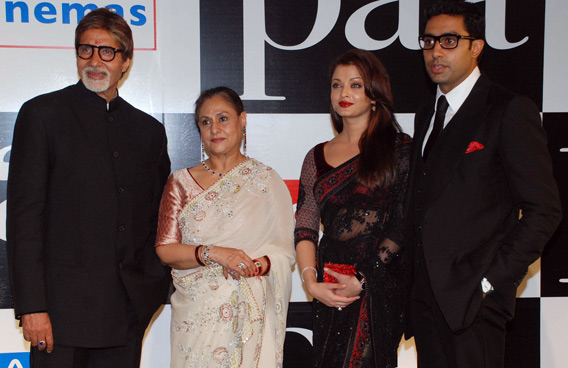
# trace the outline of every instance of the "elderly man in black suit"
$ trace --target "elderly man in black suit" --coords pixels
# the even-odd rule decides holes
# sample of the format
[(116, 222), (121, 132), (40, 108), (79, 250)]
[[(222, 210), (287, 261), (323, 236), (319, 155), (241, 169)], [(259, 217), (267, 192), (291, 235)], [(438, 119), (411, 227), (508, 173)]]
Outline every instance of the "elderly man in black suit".
[(455, 0), (436, 3), (426, 10), (427, 22), (424, 33), (419, 39), (428, 75), (437, 85), (436, 98), (416, 114), (409, 196), (409, 216), (414, 236), (414, 276), (410, 296), (411, 323), (416, 342), (419, 368), (494, 368), (504, 366), (505, 322), (513, 317), (516, 291), (530, 264), (536, 260), (562, 218), (557, 187), (553, 177), (547, 145), (538, 110), (532, 101), (518, 96), (493, 83), (478, 70), (478, 60), (484, 46), (485, 23), (483, 17), (473, 4)]
[(16, 317), (20, 318), (25, 339), (31, 342), (31, 367), (138, 367), (144, 331), (157, 308), (166, 301), (170, 273), (159, 261), (154, 251), (158, 207), (163, 187), (171, 169), (164, 127), (152, 117), (134, 108), (118, 95), (118, 83), (130, 66), (133, 50), (132, 31), (121, 16), (103, 7), (87, 14), (76, 27), (75, 43), (80, 80), (76, 85), (32, 99), (22, 106), (15, 125), (8, 178), (7, 241), (11, 284)]

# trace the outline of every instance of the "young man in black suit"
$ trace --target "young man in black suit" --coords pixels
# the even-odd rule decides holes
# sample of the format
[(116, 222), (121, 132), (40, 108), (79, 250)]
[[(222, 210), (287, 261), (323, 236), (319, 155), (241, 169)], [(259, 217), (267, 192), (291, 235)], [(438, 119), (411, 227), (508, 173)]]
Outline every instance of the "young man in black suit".
[(420, 368), (504, 367), (505, 322), (513, 317), (516, 291), (526, 273), (528, 266), (538, 258), (561, 218), (560, 202), (538, 110), (532, 101), (516, 95), (493, 83), (479, 71), (478, 60), (484, 46), (484, 18), (473, 4), (457, 0), (434, 3), (426, 12), (427, 22), (424, 33), (419, 39), (428, 75), (437, 85), (436, 98), (416, 114), (409, 194), (409, 218), (413, 236), (414, 278), (410, 293), (411, 327), (415, 337)]
[(64, 89), (34, 98), (22, 106), (15, 125), (8, 178), (7, 241), (10, 276), (16, 317), (21, 319), (24, 338), (31, 342), (31, 366), (35, 368), (108, 367), (138, 367), (144, 332), (157, 308), (166, 301), (170, 271), (160, 263), (154, 251), (158, 209), (163, 187), (171, 169), (164, 127), (155, 119), (130, 105), (118, 95), (118, 83), (130, 66), (133, 50), (132, 31), (121, 16), (103, 7), (87, 14), (78, 24), (75, 35), (76, 59), (81, 81)]

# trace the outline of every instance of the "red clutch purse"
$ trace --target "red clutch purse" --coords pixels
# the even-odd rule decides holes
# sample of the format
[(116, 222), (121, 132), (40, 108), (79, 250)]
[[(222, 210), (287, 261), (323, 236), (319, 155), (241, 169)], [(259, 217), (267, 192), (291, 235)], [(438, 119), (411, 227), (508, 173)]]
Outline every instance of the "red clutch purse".
[[(353, 265), (344, 264), (330, 263), (325, 263), (324, 267), (332, 270), (339, 273), (352, 276), (356, 274), (356, 267)], [(332, 276), (325, 272), (324, 273), (324, 282), (329, 283), (336, 283), (338, 282), (336, 278)]]

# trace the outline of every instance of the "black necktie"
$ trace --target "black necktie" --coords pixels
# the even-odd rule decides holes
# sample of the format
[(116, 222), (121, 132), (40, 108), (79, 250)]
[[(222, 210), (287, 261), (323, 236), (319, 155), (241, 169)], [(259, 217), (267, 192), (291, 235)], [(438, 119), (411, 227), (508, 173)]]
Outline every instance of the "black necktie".
[(436, 113), (432, 130), (429, 137), (424, 149), (423, 156), (424, 161), (426, 161), (428, 156), (434, 145), (437, 138), (443, 129), (445, 117), (446, 112), (449, 105), (445, 96), (441, 95), (438, 100), (437, 105)]

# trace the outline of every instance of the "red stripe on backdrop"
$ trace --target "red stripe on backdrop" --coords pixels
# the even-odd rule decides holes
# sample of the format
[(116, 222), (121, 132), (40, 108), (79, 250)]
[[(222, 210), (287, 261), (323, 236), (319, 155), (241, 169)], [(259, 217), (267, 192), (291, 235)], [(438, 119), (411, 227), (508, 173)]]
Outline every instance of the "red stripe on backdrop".
[(290, 192), (292, 198), (293, 204), (297, 203), (299, 187), (299, 180), (284, 180), (284, 181), (288, 188)]

